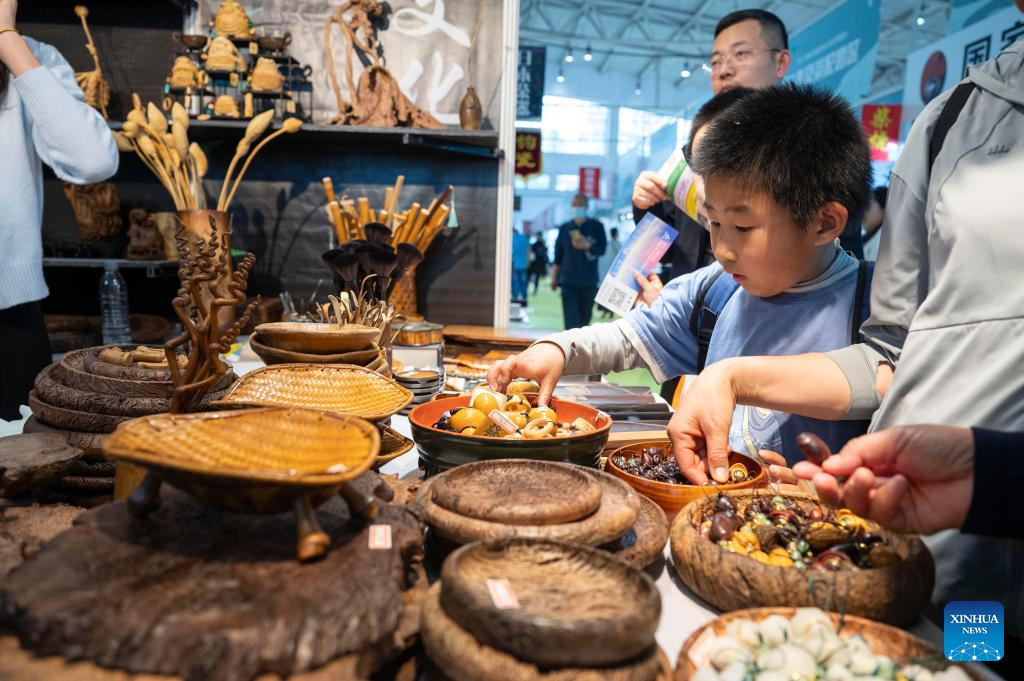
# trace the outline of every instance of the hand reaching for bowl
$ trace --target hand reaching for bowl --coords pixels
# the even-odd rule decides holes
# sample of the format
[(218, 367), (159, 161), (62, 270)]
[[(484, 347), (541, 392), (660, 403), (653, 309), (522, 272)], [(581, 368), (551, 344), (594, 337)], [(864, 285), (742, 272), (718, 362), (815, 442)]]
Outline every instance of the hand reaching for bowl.
[(819, 463), (808, 461), (798, 463), (793, 470), (798, 477), (812, 481), (822, 499), (831, 504), (843, 504), (855, 513), (896, 531), (926, 533), (963, 526), (973, 493), (974, 442), (971, 429), (933, 425), (918, 425), (892, 428), (852, 439), (837, 455), (830, 456)]
[(536, 381), (539, 386), (539, 395), (536, 407), (546, 407), (564, 369), (565, 357), (558, 345), (548, 342), (540, 342), (530, 347), (522, 353), (510, 357), (493, 365), (488, 372), (487, 381), (491, 389), (501, 393), (505, 392), (508, 385), (515, 377)]

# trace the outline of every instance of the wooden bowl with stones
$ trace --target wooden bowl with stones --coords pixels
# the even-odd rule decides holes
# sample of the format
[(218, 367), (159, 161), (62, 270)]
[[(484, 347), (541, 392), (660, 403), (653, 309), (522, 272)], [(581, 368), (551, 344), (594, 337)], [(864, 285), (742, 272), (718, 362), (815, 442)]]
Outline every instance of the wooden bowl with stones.
[[(605, 473), (563, 463), (508, 459), (468, 464), (429, 479), (421, 486), (416, 499), (433, 531), (452, 544), (465, 544), (483, 539), (526, 538), (568, 541), (597, 546), (615, 541), (634, 527), (640, 512), (640, 499), (629, 486)], [(566, 481), (572, 481), (576, 494), (571, 498), (562, 491)], [(596, 491), (600, 491), (600, 504), (594, 509), (592, 503)], [(448, 483), (447, 476), (457, 476), (457, 484)]]
[(442, 567), (440, 601), (447, 615), (477, 640), (521, 660), (548, 667), (597, 667), (620, 664), (648, 653), (655, 645), (655, 634), (661, 614), (660, 595), (650, 577), (597, 549), (580, 545), (557, 542), (516, 539), (472, 543), (457, 550), (449, 556)]
[[(934, 559), (918, 536), (881, 532), (901, 560), (885, 567), (843, 569), (838, 571), (801, 569), (765, 564), (750, 557), (729, 551), (700, 533), (699, 525), (706, 507), (716, 502), (713, 498), (693, 501), (677, 515), (670, 530), (671, 552), (675, 569), (684, 583), (700, 597), (715, 607), (725, 611), (754, 607), (787, 606), (811, 606), (850, 614), (898, 626), (905, 626), (918, 618), (927, 607), (935, 581)], [(726, 492), (739, 506), (771, 495), (765, 491)], [(822, 505), (814, 496), (788, 493), (787, 497), (808, 511)]]

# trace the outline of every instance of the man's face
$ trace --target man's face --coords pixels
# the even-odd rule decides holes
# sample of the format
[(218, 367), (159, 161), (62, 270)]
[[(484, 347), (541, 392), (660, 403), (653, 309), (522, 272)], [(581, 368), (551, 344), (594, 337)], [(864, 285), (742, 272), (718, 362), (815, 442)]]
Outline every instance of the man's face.
[(791, 56), (788, 50), (781, 49), (781, 44), (769, 44), (758, 21), (749, 19), (730, 26), (719, 34), (714, 40), (711, 58), (711, 78), (713, 95), (735, 87), (763, 88), (776, 84), (783, 78), (790, 65)]

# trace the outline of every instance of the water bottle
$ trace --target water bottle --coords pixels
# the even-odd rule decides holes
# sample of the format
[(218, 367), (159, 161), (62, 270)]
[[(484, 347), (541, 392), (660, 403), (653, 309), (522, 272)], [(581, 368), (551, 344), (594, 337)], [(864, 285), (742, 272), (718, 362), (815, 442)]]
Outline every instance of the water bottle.
[(100, 302), (102, 318), (102, 336), (103, 344), (130, 344), (132, 340), (128, 316), (128, 300), (126, 284), (115, 265), (106, 265), (100, 284)]

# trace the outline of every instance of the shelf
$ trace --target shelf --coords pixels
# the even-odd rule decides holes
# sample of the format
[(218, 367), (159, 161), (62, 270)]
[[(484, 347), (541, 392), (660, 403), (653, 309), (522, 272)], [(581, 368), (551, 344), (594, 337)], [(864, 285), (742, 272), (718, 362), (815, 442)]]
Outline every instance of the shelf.
[(179, 264), (177, 260), (133, 260), (113, 258), (86, 258), (64, 257), (43, 257), (43, 267), (66, 267), (104, 269), (110, 267), (114, 269), (145, 269), (148, 278), (177, 275)]
[[(344, 143), (357, 142), (396, 147), (415, 147), (439, 150), (456, 154), (498, 159), (504, 158), (504, 151), (498, 148), (498, 132), (493, 130), (479, 131), (469, 131), (457, 129), (385, 128), (312, 124), (306, 123), (299, 132), (279, 138), (278, 143), (288, 139)], [(205, 140), (234, 136), (241, 137), (247, 125), (248, 120), (191, 120), (189, 128), (190, 139)], [(120, 130), (122, 126), (121, 122), (110, 121), (111, 129)], [(275, 121), (271, 129), (280, 129), (280, 123)]]

